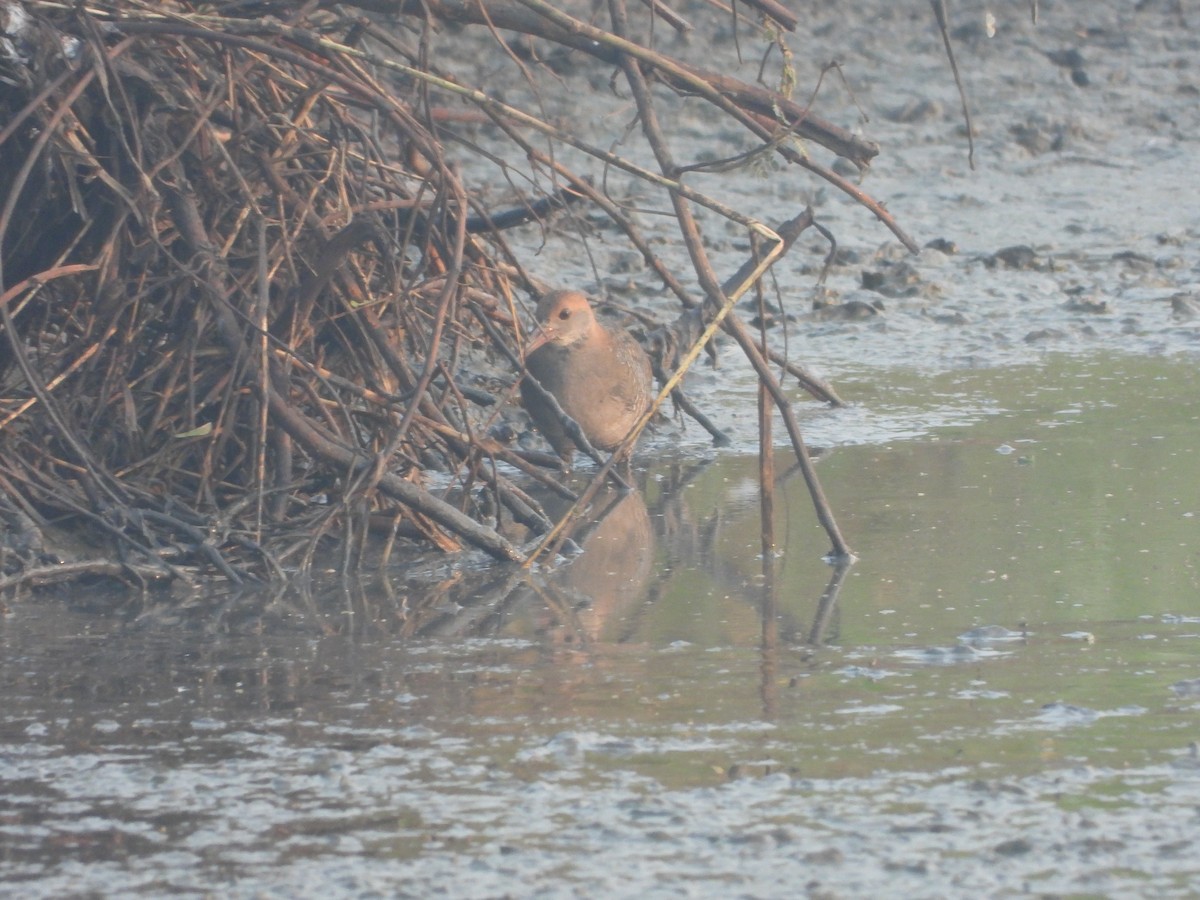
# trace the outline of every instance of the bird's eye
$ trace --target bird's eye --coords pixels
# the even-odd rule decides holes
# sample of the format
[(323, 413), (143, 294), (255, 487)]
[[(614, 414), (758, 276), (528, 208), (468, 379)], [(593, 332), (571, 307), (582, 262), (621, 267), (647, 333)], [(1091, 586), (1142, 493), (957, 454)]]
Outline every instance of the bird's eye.
[(561, 320), (567, 320), (571, 315), (571, 311), (568, 309), (562, 309), (558, 314), (558, 318)]

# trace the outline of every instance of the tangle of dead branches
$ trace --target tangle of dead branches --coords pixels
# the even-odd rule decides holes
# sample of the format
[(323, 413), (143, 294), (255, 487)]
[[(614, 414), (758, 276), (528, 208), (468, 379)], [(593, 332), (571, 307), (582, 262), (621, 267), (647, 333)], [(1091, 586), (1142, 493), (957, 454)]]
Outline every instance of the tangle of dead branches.
[[(363, 565), (369, 534), (452, 551), (472, 546), (506, 562), (529, 559), (523, 539), (552, 533), (554, 525), (516, 480), (516, 470), (563, 490), (519, 452), (491, 435), (512, 398), (521, 354), (523, 298), (539, 290), (503, 237), (503, 229), (585, 203), (607, 215), (702, 325), (719, 322), (750, 358), (779, 408), (791, 416), (768, 363), (773, 356), (729, 310), (799, 233), (781, 233), (685, 184), (655, 118), (651, 83), (706, 102), (769, 153), (843, 189), (911, 244), (882, 207), (806, 154), (800, 142), (817, 143), (865, 167), (879, 148), (821, 120), (788, 96), (671, 59), (641, 42), (622, 0), (611, 0), (605, 26), (541, 0), (404, 0), (331, 4), (0, 0), (0, 442), (0, 588), (97, 576), (141, 584), (218, 575), (234, 582), (291, 578), (336, 548), (347, 572)], [(430, 32), (450, 26), (521, 35), (586, 54), (622, 73), (658, 164), (648, 170), (431, 63), (425, 45)], [(631, 213), (590, 177), (544, 151), (546, 140), (574, 148), (669, 195), (696, 270), (699, 300), (653, 253)], [(518, 148), (549, 186), (512, 193), (510, 209), (491, 208), (446, 155), (455, 122), (466, 120)], [(699, 205), (743, 225), (764, 249), (738, 278), (721, 283), (708, 263), (691, 211)], [(698, 328), (660, 331), (657, 361), (667, 378), (712, 336)], [(796, 26), (780, 4), (763, 1), (741, 11), (772, 32)], [(658, 0), (637, 6), (638, 15), (681, 29), (691, 24)], [(849, 553), (826, 509), (824, 517), (837, 553)], [(805, 455), (793, 418), (785, 418), (799, 455)]]

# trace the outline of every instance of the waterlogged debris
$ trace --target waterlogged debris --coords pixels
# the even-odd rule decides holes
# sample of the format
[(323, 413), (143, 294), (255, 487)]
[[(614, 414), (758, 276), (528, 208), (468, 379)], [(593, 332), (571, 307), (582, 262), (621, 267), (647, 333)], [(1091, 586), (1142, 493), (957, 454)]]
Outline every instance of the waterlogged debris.
[(1046, 51), (1046, 56), (1055, 64), (1065, 69), (1069, 70), (1072, 83), (1081, 88), (1090, 85), (1090, 79), (1086, 71), (1084, 57), (1075, 47), (1064, 50), (1056, 51)]
[(1014, 269), (1029, 269), (1036, 268), (1039, 263), (1039, 258), (1036, 252), (1030, 247), (1026, 245), (1020, 245), (1005, 248), (986, 258), (983, 263), (987, 268), (992, 269), (999, 267)]
[(567, 769), (576, 769), (589, 763), (591, 759), (626, 760), (636, 756), (661, 756), (678, 753), (726, 753), (734, 744), (732, 738), (740, 729), (752, 733), (772, 730), (774, 726), (762, 723), (755, 723), (744, 729), (721, 727), (709, 729), (690, 725), (672, 729), (673, 734), (661, 736), (622, 736), (591, 731), (569, 730), (560, 732), (545, 740), (539, 740), (518, 751), (513, 757), (518, 763), (525, 764), (558, 766)]
[(1111, 311), (1106, 300), (1099, 300), (1092, 298), (1082, 298), (1074, 298), (1066, 302), (1063, 307), (1066, 311), (1071, 312), (1091, 314), (1105, 314)]
[(944, 237), (932, 239), (925, 244), (925, 249), (934, 251), (945, 256), (956, 255), (959, 251), (958, 245), (954, 241)]
[(922, 316), (939, 325), (952, 326), (964, 326), (970, 324), (970, 320), (962, 311), (955, 311), (947, 313), (931, 313), (923, 309), (921, 313)]
[(893, 298), (912, 297), (919, 293), (922, 279), (918, 271), (911, 264), (902, 261), (888, 264), (877, 270), (863, 270), (860, 275), (862, 288)]
[(1200, 770), (1200, 742), (1194, 741), (1190, 741), (1184, 755), (1176, 759), (1172, 760), (1171, 764), (1173, 768), (1188, 770)]
[(814, 306), (813, 319), (823, 321), (860, 321), (874, 318), (880, 315), (880, 308), (873, 304), (862, 300), (852, 299), (843, 303)]
[(973, 660), (978, 654), (978, 650), (966, 645), (957, 645), (949, 647), (905, 648), (895, 651), (895, 656), (908, 661), (926, 664), (947, 665)]
[(992, 850), (999, 855), (1009, 857), (1020, 856), (1032, 852), (1034, 848), (1032, 844), (1027, 840), (1023, 838), (1015, 838), (996, 845)]
[(1200, 318), (1200, 296), (1180, 292), (1169, 297), (1172, 309), (1172, 315), (1178, 320), (1188, 320)]
[(1183, 697), (1200, 697), (1200, 678), (1179, 681), (1170, 685), (1170, 690), (1178, 696)]
[(1112, 255), (1112, 260), (1123, 264), (1127, 268), (1141, 272), (1147, 272), (1157, 268), (1157, 263), (1153, 258), (1145, 254), (1130, 250), (1117, 252)]
[(977, 647), (964, 643), (948, 647), (903, 648), (894, 652), (894, 656), (906, 661), (924, 665), (949, 666), (976, 661), (985, 658), (1009, 655), (1009, 652)]
[(958, 636), (958, 640), (967, 644), (975, 646), (1024, 640), (1028, 635), (1027, 630), (1015, 631), (999, 625), (986, 625), (973, 628)]
[(979, 793), (983, 793), (993, 797), (1008, 795), (1024, 798), (1030, 796), (1030, 791), (1021, 785), (1013, 782), (985, 779), (975, 779), (969, 783), (968, 790)]
[(785, 779), (784, 785), (790, 786), (791, 776), (786, 773), (778, 771), (783, 763), (774, 759), (734, 762), (727, 766), (715, 765), (711, 767), (715, 773), (724, 775), (731, 781), (741, 779), (768, 779), (781, 778)]
[(569, 764), (577, 764), (583, 761), (583, 747), (578, 735), (568, 732), (563, 732), (555, 735), (542, 745), (525, 749), (517, 753), (515, 758), (519, 762), (553, 762), (560, 765)]
[(1136, 706), (1121, 707), (1111, 710), (1100, 710), (1059, 702), (1052, 702), (1043, 706), (1035, 719), (1036, 724), (1052, 727), (1065, 727), (1089, 725), (1102, 718), (1144, 715), (1147, 708)]
[(1036, 718), (1042, 724), (1058, 726), (1073, 726), (1091, 724), (1099, 718), (1099, 714), (1094, 710), (1087, 708), (1059, 702), (1053, 702), (1043, 706)]
[(1028, 344), (1050, 341), (1056, 341), (1065, 340), (1068, 336), (1066, 332), (1060, 329), (1054, 328), (1044, 328), (1032, 331), (1026, 334), (1023, 340)]
[(1200, 617), (1190, 616), (1183, 616), (1168, 613), (1162, 615), (1161, 620), (1163, 624), (1200, 624)]
[(838, 670), (834, 673), (848, 680), (852, 680), (862, 678), (874, 681), (882, 680), (884, 678), (901, 674), (895, 671), (877, 668), (851, 665)]
[(583, 763), (586, 753), (595, 753), (620, 757), (630, 755), (633, 751), (633, 745), (630, 741), (592, 733), (565, 731), (555, 735), (541, 745), (524, 749), (515, 756), (520, 762), (553, 762), (560, 765), (576, 765)]

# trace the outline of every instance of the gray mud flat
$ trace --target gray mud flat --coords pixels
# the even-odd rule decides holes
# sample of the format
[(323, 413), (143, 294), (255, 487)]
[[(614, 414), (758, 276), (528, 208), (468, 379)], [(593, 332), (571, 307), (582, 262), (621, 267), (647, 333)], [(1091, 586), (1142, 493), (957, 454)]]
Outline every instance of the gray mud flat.
[[(925, 6), (875, 3), (805, 4), (812, 43), (794, 42), (803, 65), (838, 56), (883, 152), (866, 184), (919, 239), (952, 241), (909, 258), (863, 210), (793, 180), (740, 180), (728, 199), (778, 221), (811, 200), (844, 249), (828, 295), (876, 313), (813, 312), (811, 282), (824, 248), (814, 241), (780, 266), (789, 347), (851, 401), (838, 411), (800, 402), (827, 492), (861, 561), (840, 577), (820, 560), (828, 545), (795, 478), (782, 486), (776, 583), (764, 584), (759, 553), (753, 382), (727, 351), (722, 370), (697, 370), (690, 389), (736, 439), (733, 450), (712, 451), (695, 429), (664, 428), (639, 451), (639, 493), (612, 500), (574, 563), (524, 577), (430, 557), (377, 584), (322, 596), (214, 597), (124, 620), (97, 616), (87, 596), (69, 605), (20, 600), (0, 620), (0, 893), (11, 896), (811, 897), (1060, 895), (1190, 897), (1200, 895), (1200, 269), (1200, 39), (1169, 3), (1041, 4), (1042, 25), (1031, 26), (1024, 5), (996, 6), (997, 36), (987, 38), (982, 4), (955, 4), (958, 50), (976, 118), (978, 170), (968, 170), (955, 93)], [(543, 248), (541, 277), (626, 297), (667, 317), (647, 272), (590, 272), (568, 233)], [(713, 251), (732, 271), (746, 253), (739, 236), (717, 232)], [(821, 98), (826, 118), (853, 122), (858, 114), (835, 85)]]

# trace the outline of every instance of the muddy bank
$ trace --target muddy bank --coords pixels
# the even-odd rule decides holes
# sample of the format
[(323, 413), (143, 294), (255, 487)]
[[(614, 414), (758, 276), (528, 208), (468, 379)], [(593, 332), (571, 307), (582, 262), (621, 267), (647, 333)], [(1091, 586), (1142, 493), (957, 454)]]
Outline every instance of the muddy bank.
[[(1184, 200), (1199, 189), (1200, 73), (1194, 63), (1200, 41), (1170, 4), (1043, 4), (1037, 26), (1022, 6), (1000, 11), (981, 3), (956, 4), (951, 25), (975, 125), (975, 169), (971, 171), (959, 99), (928, 10), (869, 3), (812, 3), (804, 10), (804, 32), (792, 40), (799, 83), (809, 89), (829, 59), (841, 60), (844, 79), (827, 74), (813, 108), (880, 144), (881, 151), (860, 185), (881, 201), (925, 249), (914, 258), (871, 215), (831, 187), (793, 168), (690, 177), (694, 185), (769, 222), (783, 221), (809, 202), (839, 242), (835, 265), (823, 289), (815, 283), (827, 245), (814, 237), (775, 268), (776, 344), (833, 381), (848, 368), (918, 366), (930, 371), (1034, 362), (1048, 352), (1172, 354), (1200, 351), (1200, 207)], [(546, 240), (530, 231), (536, 273), (551, 282), (575, 285), (667, 318), (675, 308), (636, 255), (615, 247), (604, 232), (585, 239), (566, 221)], [(697, 104), (675, 100), (664, 107), (681, 163), (747, 150), (746, 141), (712, 129)], [(592, 86), (593, 115), (578, 118), (585, 132), (631, 116), (630, 102), (600, 90), (602, 67), (581, 60), (564, 78)], [(761, 48), (725, 42), (691, 47), (662, 38), (673, 52), (719, 62), (732, 74), (754, 78)], [(733, 271), (749, 250), (747, 240), (710, 219), (708, 246), (721, 271)], [(670, 220), (645, 214), (640, 220), (681, 275), (691, 268), (681, 249), (672, 257)], [(613, 174), (609, 184), (652, 207), (662, 201)], [(637, 160), (648, 154), (632, 135), (619, 148)], [(730, 376), (697, 374), (694, 387), (724, 385)], [(817, 161), (837, 166), (826, 150), (809, 147)], [(492, 61), (492, 77), (505, 69)]]

